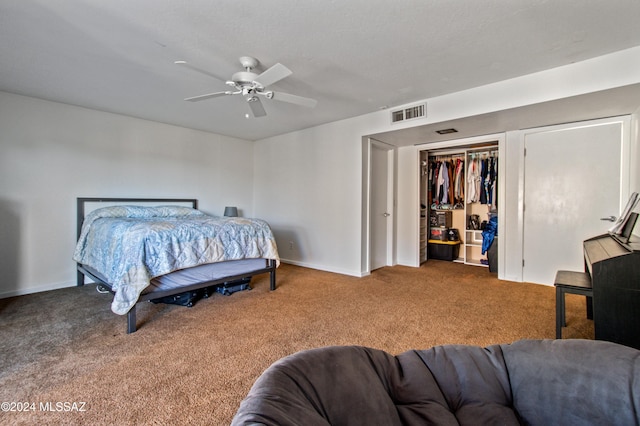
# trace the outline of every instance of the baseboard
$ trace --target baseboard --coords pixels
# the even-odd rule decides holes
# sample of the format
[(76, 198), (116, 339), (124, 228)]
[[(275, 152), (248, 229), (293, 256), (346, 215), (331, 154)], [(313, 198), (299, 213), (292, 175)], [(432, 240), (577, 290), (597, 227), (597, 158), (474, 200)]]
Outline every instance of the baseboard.
[(75, 286), (75, 282), (62, 282), (60, 283), (56, 283), (46, 284), (38, 286), (21, 289), (17, 289), (6, 291), (0, 293), (0, 299), (19, 296), (36, 293), (47, 291), (55, 290)]
[(330, 268), (319, 265), (306, 263), (288, 259), (281, 258), (280, 261), (284, 263), (322, 271), (336, 273), (344, 275), (359, 277), (365, 276), (360, 271), (342, 270), (344, 269)]

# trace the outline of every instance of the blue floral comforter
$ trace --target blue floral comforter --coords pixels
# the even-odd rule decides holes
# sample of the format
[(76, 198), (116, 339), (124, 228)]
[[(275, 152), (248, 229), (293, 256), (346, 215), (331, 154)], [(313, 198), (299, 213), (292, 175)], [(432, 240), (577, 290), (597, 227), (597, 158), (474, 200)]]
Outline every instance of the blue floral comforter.
[(269, 225), (264, 220), (233, 217), (214, 217), (191, 208), (175, 206), (150, 207), (134, 206), (113, 206), (98, 209), (88, 214), (85, 218), (73, 258), (78, 263), (92, 267), (105, 277), (115, 293), (111, 311), (117, 314), (125, 314), (135, 305), (141, 292), (148, 286), (152, 278), (178, 270), (203, 264), (223, 261), (254, 258), (275, 259), (279, 265), (279, 257), (275, 240)]

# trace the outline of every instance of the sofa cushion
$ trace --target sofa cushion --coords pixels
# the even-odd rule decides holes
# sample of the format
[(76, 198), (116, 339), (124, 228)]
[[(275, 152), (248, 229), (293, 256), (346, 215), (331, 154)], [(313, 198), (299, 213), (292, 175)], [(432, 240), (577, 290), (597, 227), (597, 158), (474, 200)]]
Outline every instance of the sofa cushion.
[[(492, 424), (511, 425), (519, 425), (517, 417), (513, 410), (508, 377), (500, 346), (486, 348), (458, 345), (444, 345), (425, 350), (406, 352), (397, 356), (404, 378), (402, 385), (392, 387), (398, 410), (405, 424), (433, 424), (488, 425)], [(441, 399), (440, 406), (437, 411), (432, 402), (429, 407), (423, 402), (437, 397)]]
[(514, 406), (523, 423), (535, 425), (561, 424), (566, 425), (604, 424), (609, 425), (640, 425), (640, 350), (604, 341), (570, 340), (525, 340), (502, 346), (506, 366), (509, 374)]

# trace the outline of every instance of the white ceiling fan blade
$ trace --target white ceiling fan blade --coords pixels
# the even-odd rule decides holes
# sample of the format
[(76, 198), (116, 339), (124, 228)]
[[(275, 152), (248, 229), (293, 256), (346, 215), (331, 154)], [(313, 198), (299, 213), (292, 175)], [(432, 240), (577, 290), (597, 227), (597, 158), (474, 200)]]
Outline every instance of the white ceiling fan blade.
[(266, 112), (259, 98), (255, 96), (248, 98), (247, 99), (247, 103), (248, 103), (254, 117), (261, 117), (266, 116)]
[(221, 92), (218, 92), (207, 94), (191, 97), (183, 99), (186, 101), (195, 102), (213, 98), (222, 96), (226, 95), (230, 95), (234, 94), (233, 92), (229, 91), (225, 91)]
[(279, 62), (259, 75), (254, 81), (258, 83), (263, 87), (266, 87), (279, 81), (292, 74), (293, 72)]
[(185, 61), (179, 60), (180, 61), (175, 61), (174, 64), (176, 64), (194, 71), (221, 81), (226, 81), (225, 79), (218, 76), (208, 71), (204, 70), (192, 65), (189, 63)]
[(302, 106), (313, 108), (317, 105), (317, 100), (290, 94), (281, 92), (273, 92), (272, 99), (284, 102), (286, 102)]

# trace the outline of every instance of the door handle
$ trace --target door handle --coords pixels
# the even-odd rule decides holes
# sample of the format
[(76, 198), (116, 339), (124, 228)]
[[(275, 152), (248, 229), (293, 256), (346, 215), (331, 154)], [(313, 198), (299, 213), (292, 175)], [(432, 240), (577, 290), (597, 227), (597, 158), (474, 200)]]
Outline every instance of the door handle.
[(390, 215), (390, 214), (385, 212), (384, 214), (383, 212), (383, 216), (385, 217), (389, 217)]
[(615, 222), (617, 218), (614, 216), (608, 216), (610, 217), (600, 218), (600, 220), (605, 221)]

